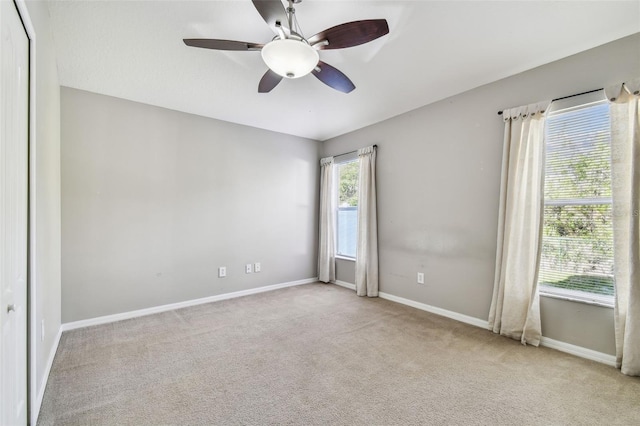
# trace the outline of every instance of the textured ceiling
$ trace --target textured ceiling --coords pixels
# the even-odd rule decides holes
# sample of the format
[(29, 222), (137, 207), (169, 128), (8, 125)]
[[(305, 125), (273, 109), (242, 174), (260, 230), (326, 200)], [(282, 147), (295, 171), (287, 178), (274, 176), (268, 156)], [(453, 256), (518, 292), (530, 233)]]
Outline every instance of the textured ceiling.
[(61, 85), (242, 124), (320, 140), (324, 140), (403, 113), (427, 104), (640, 31), (640, 1), (334, 1), (306, 0), (296, 6), (298, 20), (306, 37), (340, 23), (363, 19), (387, 18), (391, 34), (364, 45), (340, 50), (319, 52), (321, 59), (344, 72), (357, 86), (351, 94), (338, 93), (310, 75), (299, 79), (284, 81), (269, 94), (257, 94), (257, 85), (266, 69), (259, 52), (226, 52), (186, 47), (182, 38), (219, 38), (261, 43), (269, 41), (273, 35), (249, 0), (219, 1), (49, 1)]

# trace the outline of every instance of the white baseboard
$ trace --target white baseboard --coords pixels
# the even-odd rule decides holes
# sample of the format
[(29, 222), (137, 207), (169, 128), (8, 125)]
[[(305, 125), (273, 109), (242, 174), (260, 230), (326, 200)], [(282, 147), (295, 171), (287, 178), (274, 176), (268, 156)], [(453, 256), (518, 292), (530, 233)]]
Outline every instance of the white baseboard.
[(37, 424), (37, 420), (39, 415), (50, 373), (60, 341), (62, 334), (62, 325), (58, 330), (57, 334), (48, 356), (46, 364), (42, 382), (39, 389), (34, 406), (30, 411), (31, 415), (30, 424), (35, 425)]
[(319, 280), (315, 277), (306, 279), (266, 286), (245, 290), (186, 301), (164, 305), (138, 310), (104, 316), (62, 324), (61, 331), (67, 331), (97, 325), (115, 322), (178, 309), (203, 304), (235, 298), (295, 286), (317, 282)]
[[(472, 317), (447, 310), (422, 303), (383, 292), (379, 292), (379, 297), (422, 310), (469, 324), (486, 329), (488, 326), (488, 322)], [(332, 283), (339, 286), (353, 290), (357, 289), (354, 284), (339, 280), (332, 281)]]
[[(542, 336), (541, 338), (540, 345), (576, 356), (616, 367), (616, 357), (612, 355), (607, 354)], [(380, 292), (379, 297), (416, 308), (422, 310), (459, 321), (485, 329), (488, 329), (488, 321), (483, 320), (473, 317), (436, 307), (386, 293)], [(355, 285), (349, 283), (337, 282), (335, 284), (345, 287), (355, 289)]]
[(339, 280), (335, 280), (330, 282), (332, 283), (342, 287), (350, 289), (355, 291), (356, 289), (355, 284), (354, 284)]
[(449, 318), (465, 323), (486, 329), (488, 328), (488, 321), (480, 319), (444, 309), (418, 302), (408, 299), (382, 292), (379, 292), (379, 297), (416, 308), (425, 311)]
[(573, 355), (583, 358), (595, 361), (615, 367), (616, 365), (616, 358), (615, 356), (596, 351), (549, 338), (542, 336), (540, 343), (543, 346)]
[[(213, 296), (182, 302), (122, 313), (62, 324), (54, 346), (51, 351), (49, 358), (45, 377), (48, 377), (62, 332), (85, 327), (119, 321), (182, 308), (265, 292), (295, 286), (317, 282), (317, 277), (306, 279)], [(383, 292), (379, 292), (380, 298), (389, 300), (485, 329), (488, 329), (488, 321), (429, 305)], [(615, 356), (603, 353), (586, 348), (548, 338), (543, 336), (540, 345), (615, 367)], [(354, 284), (338, 280), (334, 280), (333, 284), (356, 291)], [(46, 384), (46, 379), (38, 395), (37, 408), (39, 409)]]

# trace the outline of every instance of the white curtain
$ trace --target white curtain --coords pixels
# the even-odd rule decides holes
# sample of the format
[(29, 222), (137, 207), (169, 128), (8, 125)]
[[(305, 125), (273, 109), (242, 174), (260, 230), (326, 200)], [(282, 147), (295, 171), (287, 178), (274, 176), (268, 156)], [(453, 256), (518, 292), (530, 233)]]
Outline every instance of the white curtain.
[(319, 225), (318, 275), (319, 280), (327, 283), (335, 280), (335, 205), (336, 195), (334, 181), (334, 157), (328, 157), (321, 159), (320, 202)]
[(376, 188), (376, 146), (371, 146), (358, 150), (359, 162), (359, 188), (357, 245), (356, 262), (356, 290), (358, 296), (378, 297), (378, 258)]
[(489, 318), (489, 327), (492, 331), (520, 341), (524, 344), (539, 345), (541, 331), (538, 288), (537, 284), (541, 245), (544, 173), (544, 113), (550, 102), (541, 103), (503, 111), (503, 118), (505, 123), (501, 187), (494, 291)]
[(640, 97), (640, 78), (633, 81), (606, 90), (607, 98), (611, 101), (612, 161), (612, 180), (615, 275), (615, 329), (617, 365), (625, 375), (640, 376), (640, 188), (640, 113), (639, 109)]

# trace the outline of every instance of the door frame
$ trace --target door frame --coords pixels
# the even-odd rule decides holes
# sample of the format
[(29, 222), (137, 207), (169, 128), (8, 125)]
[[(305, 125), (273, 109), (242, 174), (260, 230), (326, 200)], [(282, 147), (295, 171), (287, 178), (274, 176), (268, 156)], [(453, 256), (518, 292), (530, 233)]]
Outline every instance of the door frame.
[(36, 266), (35, 262), (36, 232), (36, 193), (35, 189), (36, 177), (36, 70), (36, 34), (25, 0), (13, 0), (23, 25), (29, 41), (29, 61), (28, 74), (29, 78), (28, 120), (28, 183), (27, 260), (27, 302), (26, 306), (27, 328), (27, 376), (26, 380), (27, 398), (27, 422), (32, 425), (36, 425), (41, 401), (38, 400), (36, 366), (38, 342), (37, 338), (36, 315)]

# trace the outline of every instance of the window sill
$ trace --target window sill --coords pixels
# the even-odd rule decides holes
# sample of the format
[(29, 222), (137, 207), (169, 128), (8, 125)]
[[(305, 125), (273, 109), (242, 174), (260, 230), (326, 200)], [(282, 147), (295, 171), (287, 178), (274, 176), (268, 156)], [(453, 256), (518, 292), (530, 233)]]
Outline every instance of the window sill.
[(336, 255), (335, 258), (337, 259), (349, 261), (355, 262), (356, 260), (355, 258), (347, 257), (339, 255)]
[(547, 292), (541, 289), (540, 292), (540, 296), (581, 303), (608, 308), (614, 308), (614, 300), (607, 297), (608, 296), (590, 295), (583, 295), (582, 293), (569, 290), (560, 290), (556, 289), (552, 292)]

